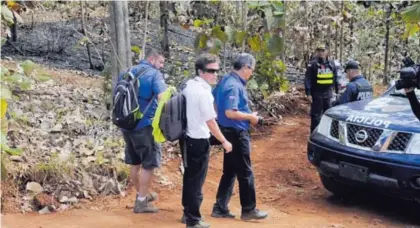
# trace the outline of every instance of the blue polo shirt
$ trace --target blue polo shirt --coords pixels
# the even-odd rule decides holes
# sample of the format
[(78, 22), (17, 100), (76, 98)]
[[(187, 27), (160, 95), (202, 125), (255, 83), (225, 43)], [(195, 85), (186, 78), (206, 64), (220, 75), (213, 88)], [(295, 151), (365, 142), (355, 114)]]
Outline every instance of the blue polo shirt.
[[(140, 109), (144, 116), (139, 122), (135, 129), (131, 131), (137, 131), (147, 126), (152, 125), (152, 120), (155, 114), (158, 104), (157, 95), (163, 92), (167, 89), (167, 85), (165, 83), (162, 75), (160, 71), (154, 68), (150, 63), (143, 59), (139, 64), (132, 68), (132, 72), (135, 76), (139, 72), (144, 68), (150, 68), (153, 70), (150, 70), (140, 77), (140, 87), (138, 93), (138, 98)], [(149, 102), (153, 102), (151, 104), (146, 113), (144, 113), (145, 109), (149, 103)], [(125, 129), (120, 129), (123, 131), (130, 131)], [(153, 95), (155, 97), (152, 101)], [(119, 79), (122, 75), (121, 72)]]
[(232, 72), (223, 77), (213, 91), (213, 95), (215, 99), (215, 102), (217, 109), (218, 122), (220, 126), (234, 128), (238, 130), (249, 130), (250, 126), (250, 122), (247, 120), (233, 120), (226, 117), (225, 110), (236, 110), (245, 113), (252, 113), (248, 105), (248, 97), (246, 89), (246, 81), (237, 74)]

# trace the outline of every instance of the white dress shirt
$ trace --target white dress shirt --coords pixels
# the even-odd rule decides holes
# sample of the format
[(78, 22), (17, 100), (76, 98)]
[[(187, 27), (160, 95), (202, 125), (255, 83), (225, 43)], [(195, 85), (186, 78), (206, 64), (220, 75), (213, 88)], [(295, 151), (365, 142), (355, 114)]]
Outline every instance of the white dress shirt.
[(198, 76), (193, 79), (186, 82), (186, 86), (183, 91), (183, 93), (186, 99), (187, 130), (187, 134), (190, 138), (199, 139), (205, 139), (210, 138), (210, 131), (206, 123), (206, 121), (216, 118), (217, 115), (214, 109), (214, 99), (211, 91), (211, 87), (205, 80)]

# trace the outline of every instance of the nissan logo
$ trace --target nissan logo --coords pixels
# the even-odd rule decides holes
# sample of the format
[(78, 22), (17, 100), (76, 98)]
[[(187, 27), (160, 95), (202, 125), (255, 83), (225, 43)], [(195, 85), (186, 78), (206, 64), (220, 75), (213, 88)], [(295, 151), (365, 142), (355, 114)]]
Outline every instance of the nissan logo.
[(358, 143), (362, 143), (365, 142), (368, 138), (368, 133), (364, 130), (359, 130), (359, 131), (355, 133), (355, 138)]

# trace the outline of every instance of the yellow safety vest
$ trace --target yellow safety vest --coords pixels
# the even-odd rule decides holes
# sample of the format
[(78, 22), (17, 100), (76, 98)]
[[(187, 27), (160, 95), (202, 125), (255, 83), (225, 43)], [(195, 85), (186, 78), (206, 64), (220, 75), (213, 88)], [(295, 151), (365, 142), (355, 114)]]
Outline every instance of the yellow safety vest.
[(324, 68), (329, 70), (327, 71), (323, 71), (319, 68), (318, 67), (317, 80), (317, 84), (325, 85), (329, 85), (333, 84), (333, 72), (328, 68)]
[(160, 120), (161, 115), (164, 104), (175, 94), (177, 93), (176, 88), (172, 86), (170, 86), (170, 87), (166, 89), (161, 98), (158, 104), (152, 123), (153, 131), (152, 133), (156, 142), (161, 143), (165, 142), (166, 140), (159, 126)]

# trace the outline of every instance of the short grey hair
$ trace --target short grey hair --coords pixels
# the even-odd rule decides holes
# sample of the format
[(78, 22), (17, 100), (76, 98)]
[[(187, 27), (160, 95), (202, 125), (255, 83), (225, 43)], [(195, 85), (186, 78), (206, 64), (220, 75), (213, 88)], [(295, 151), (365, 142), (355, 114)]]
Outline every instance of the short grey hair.
[(146, 59), (150, 57), (156, 57), (163, 56), (162, 54), (155, 49), (153, 48), (148, 48), (150, 49), (146, 49), (145, 56)]
[(254, 68), (256, 64), (256, 60), (255, 59), (251, 54), (247, 53), (242, 53), (238, 55), (234, 61), (233, 66), (234, 70), (239, 70), (243, 68), (244, 66), (248, 66), (252, 68)]

